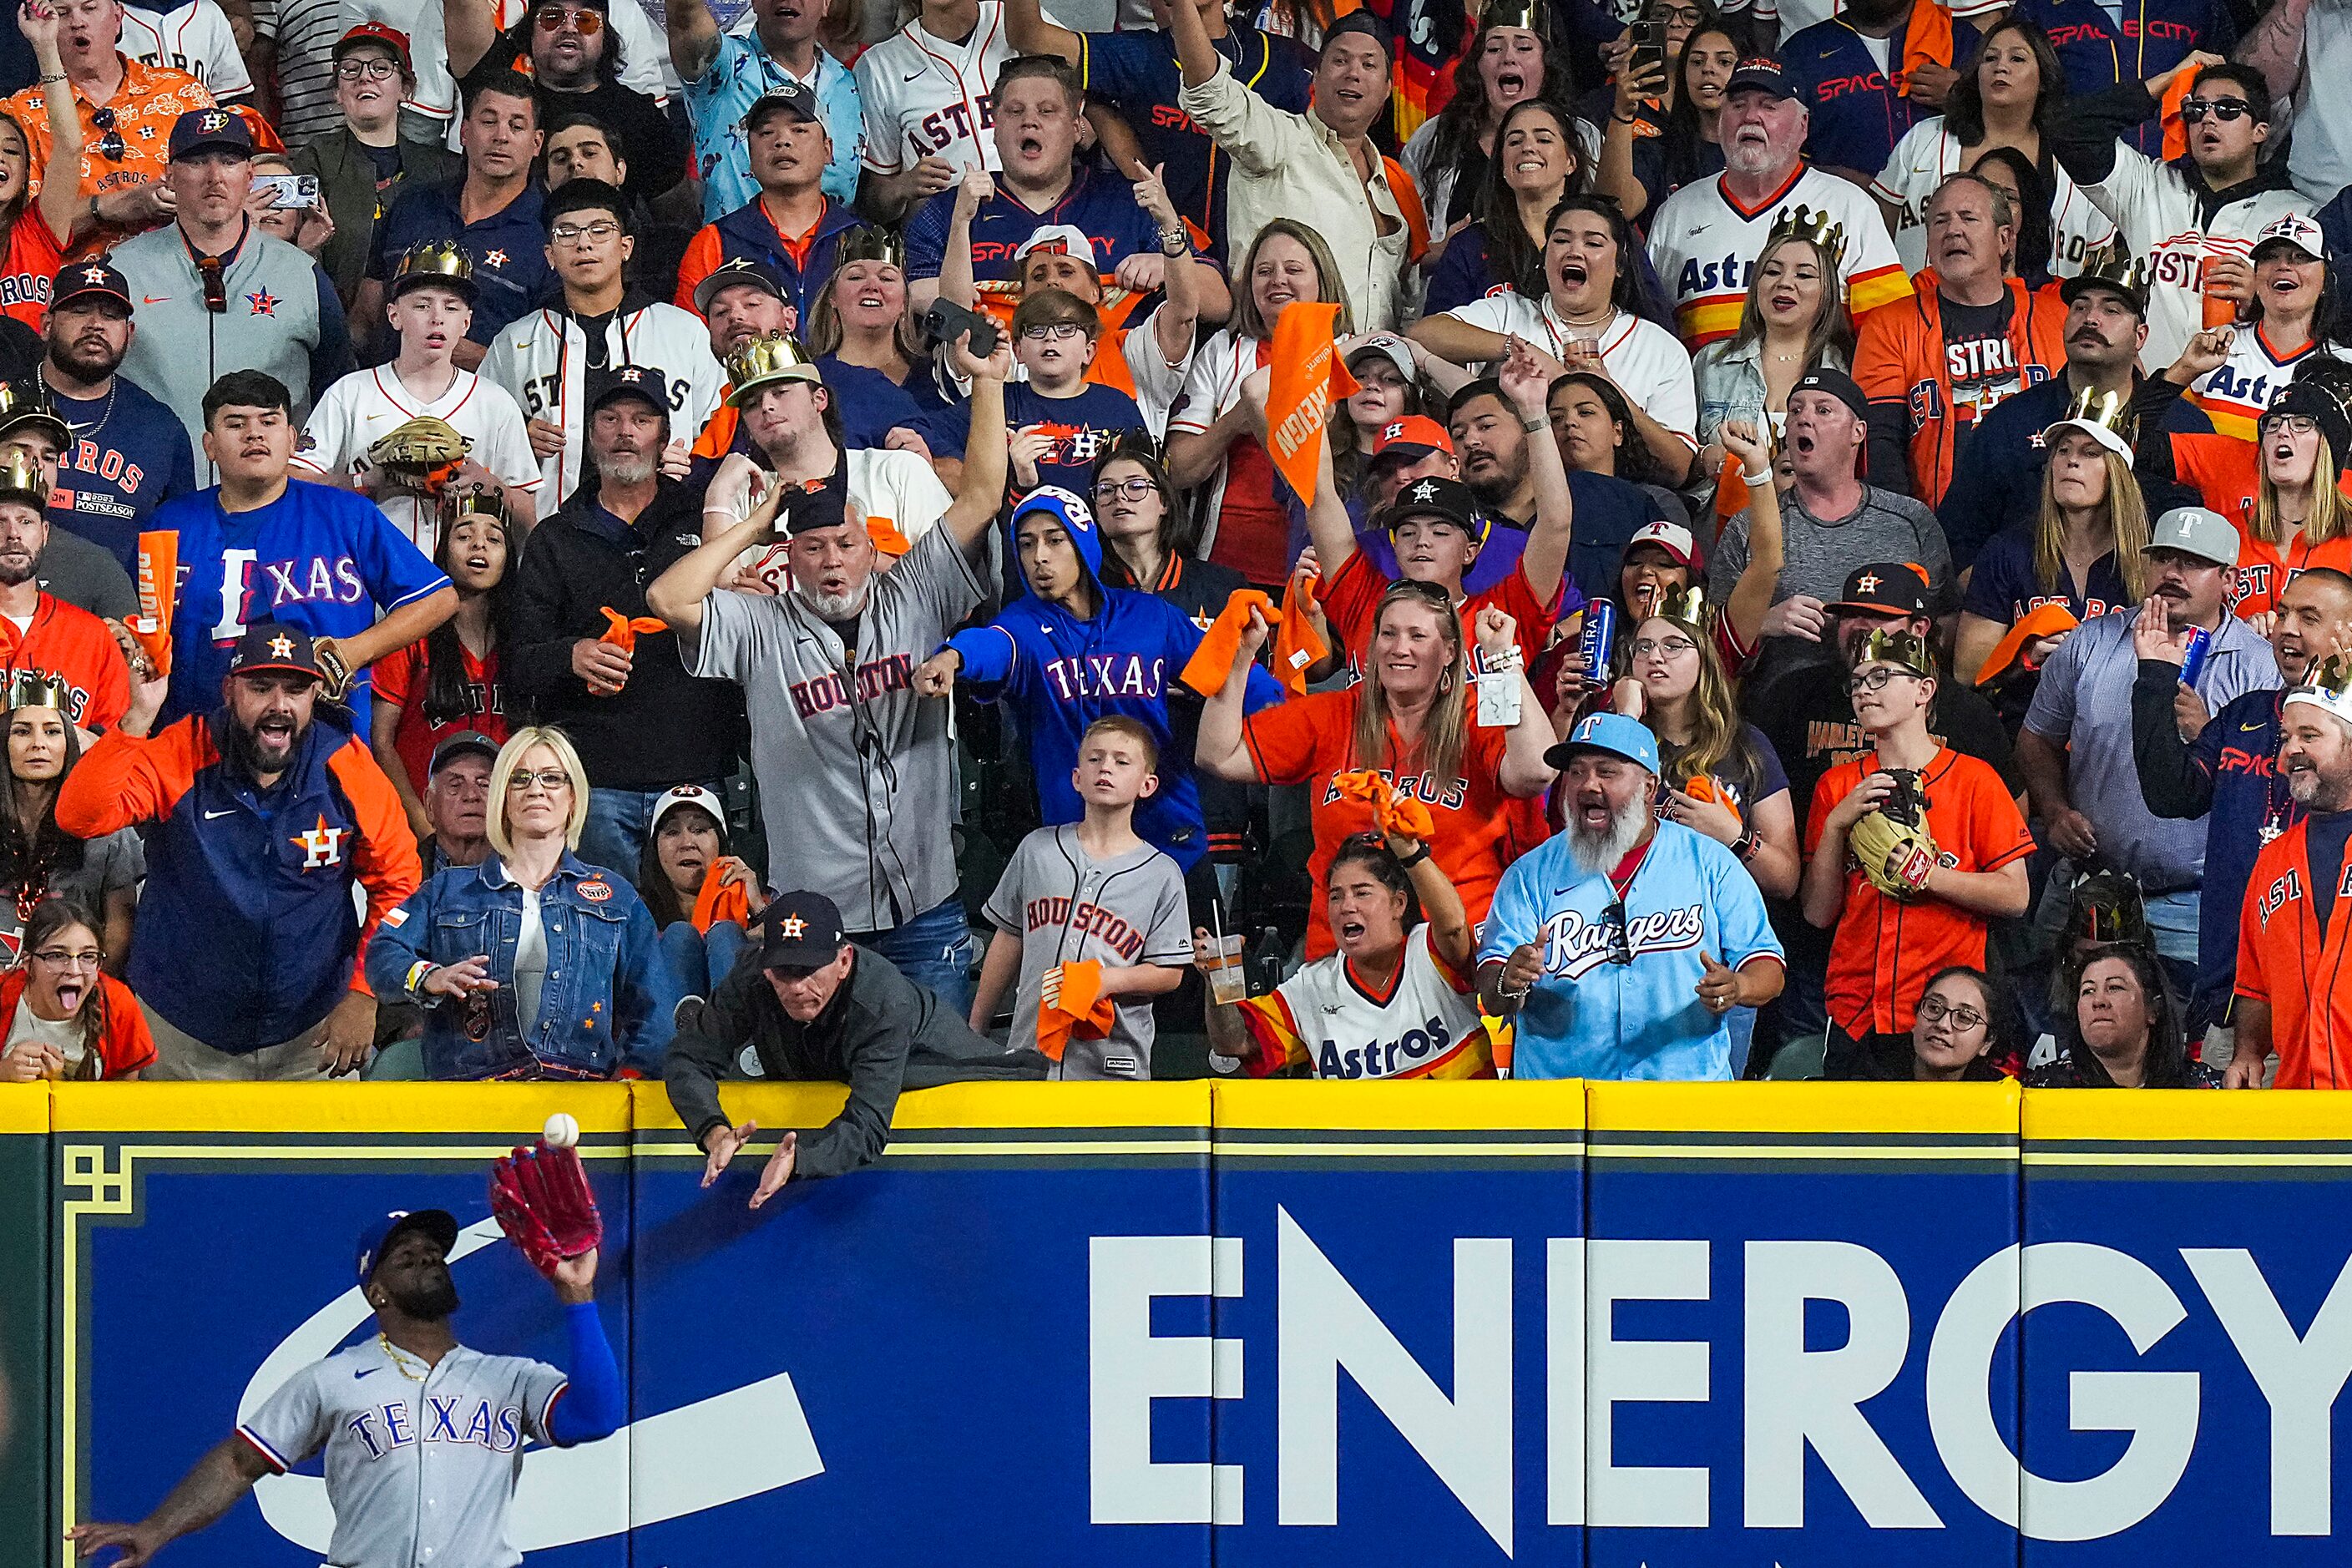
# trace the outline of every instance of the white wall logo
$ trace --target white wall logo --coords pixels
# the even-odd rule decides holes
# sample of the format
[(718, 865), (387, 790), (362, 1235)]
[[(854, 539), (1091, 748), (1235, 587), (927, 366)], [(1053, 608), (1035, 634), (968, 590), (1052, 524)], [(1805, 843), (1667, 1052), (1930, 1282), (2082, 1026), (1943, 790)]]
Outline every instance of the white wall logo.
[[(686, 1406), (643, 1418), (599, 1441), (567, 1449), (534, 1448), (524, 1458), (510, 1519), (513, 1543), (526, 1552), (552, 1549), (716, 1508), (820, 1475), (825, 1468), (789, 1373), (778, 1374)], [(329, 1302), (281, 1342), (258, 1365), (239, 1400), (236, 1420), (246, 1424), (289, 1377), (329, 1355), (371, 1312), (357, 1286)], [(268, 1524), (287, 1540), (323, 1556), (333, 1536), (334, 1520), (322, 1479), (289, 1474), (262, 1479), (255, 1496)], [(451, 1265), (502, 1237), (495, 1219), (484, 1219), (462, 1231), (448, 1258)]]

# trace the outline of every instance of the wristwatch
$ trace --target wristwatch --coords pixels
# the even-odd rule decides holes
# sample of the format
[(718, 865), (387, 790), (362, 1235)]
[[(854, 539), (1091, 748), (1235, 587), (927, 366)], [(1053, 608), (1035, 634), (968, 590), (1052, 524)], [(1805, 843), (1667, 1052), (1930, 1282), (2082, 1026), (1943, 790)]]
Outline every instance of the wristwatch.
[(1398, 858), (1400, 865), (1409, 869), (1427, 860), (1430, 857), (1431, 851), (1428, 843), (1424, 841), (1412, 855)]
[(1729, 847), (1736, 857), (1744, 862), (1749, 860), (1760, 845), (1760, 837), (1752, 825), (1745, 827)]
[(1160, 232), (1159, 238), (1160, 254), (1172, 260), (1189, 253), (1191, 247), (1188, 236), (1180, 226)]
[(1530, 417), (1522, 416), (1520, 422), (1524, 432), (1532, 435), (1548, 431), (1549, 427), (1548, 416)]

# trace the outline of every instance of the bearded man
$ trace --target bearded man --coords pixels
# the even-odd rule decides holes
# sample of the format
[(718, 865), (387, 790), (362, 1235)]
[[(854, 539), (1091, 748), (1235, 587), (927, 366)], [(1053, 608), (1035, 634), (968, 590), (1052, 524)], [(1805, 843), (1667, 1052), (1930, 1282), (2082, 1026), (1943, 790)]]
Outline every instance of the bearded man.
[(1559, 771), (1568, 828), (1516, 862), (1505, 872), (1487, 916), (1479, 955), (1481, 1004), (1492, 1015), (1517, 1019), (1512, 1072), (1533, 1079), (1718, 1080), (1734, 1077), (1733, 1008), (1758, 1008), (1780, 994), (1785, 977), (1783, 954), (1753, 879), (1728, 848), (1679, 823), (1658, 820), (1654, 810), (1660, 764), (1654, 739), (1639, 720), (1600, 712), (1585, 719), (1545, 759)]

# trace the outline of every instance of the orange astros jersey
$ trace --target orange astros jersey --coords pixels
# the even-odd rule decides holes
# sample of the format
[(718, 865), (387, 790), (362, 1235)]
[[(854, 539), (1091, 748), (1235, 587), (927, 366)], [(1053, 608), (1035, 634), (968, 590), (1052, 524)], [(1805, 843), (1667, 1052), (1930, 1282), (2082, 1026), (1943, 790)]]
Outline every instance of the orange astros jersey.
[(2280, 1060), (2274, 1087), (2282, 1089), (2337, 1089), (2352, 1087), (2352, 986), (2345, 983), (2347, 938), (2352, 938), (2352, 897), (2345, 892), (2346, 866), (2319, 868), (2336, 882), (2336, 899), (2328, 930), (2323, 934), (2313, 905), (2307, 823), (2299, 823), (2260, 850), (2249, 879), (2241, 920), (2235, 993), (2270, 1006), (2272, 1044)]
[(2352, 537), (2341, 536), (2313, 546), (2299, 531), (2277, 544), (2258, 538), (2253, 530), (2259, 476), (2260, 448), (2255, 442), (2224, 435), (2175, 434), (2170, 437), (2175, 470), (2180, 481), (2196, 489), (2203, 504), (2229, 520), (2242, 540), (2236, 584), (2229, 607), (2241, 619), (2274, 609), (2285, 585), (2300, 572), (2318, 565), (2352, 573)]
[(129, 670), (117, 641), (100, 616), (42, 593), (28, 627), (19, 634), (12, 623), (0, 622), (0, 669), (33, 671), (65, 687), (68, 704), (67, 719), (86, 731), (110, 730), (127, 710), (130, 698)]

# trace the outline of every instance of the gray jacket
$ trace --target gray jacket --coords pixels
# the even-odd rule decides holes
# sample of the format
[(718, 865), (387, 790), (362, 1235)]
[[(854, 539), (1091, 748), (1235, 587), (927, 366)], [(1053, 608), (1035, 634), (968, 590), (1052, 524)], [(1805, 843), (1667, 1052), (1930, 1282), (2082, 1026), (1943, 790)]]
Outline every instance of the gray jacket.
[(719, 1081), (836, 1081), (849, 1084), (849, 1100), (832, 1124), (801, 1138), (795, 1163), (795, 1178), (834, 1176), (868, 1164), (882, 1154), (900, 1090), (975, 1079), (1041, 1079), (1047, 1071), (1047, 1060), (1033, 1047), (1002, 1047), (972, 1032), (963, 1019), (875, 952), (856, 950), (851, 975), (819, 1016), (803, 1025), (786, 1014), (762, 972), (755, 946), (716, 990), (696, 1025), (679, 1029), (665, 1060), (664, 1079), (674, 1110), (698, 1144), (711, 1128), (728, 1123), (718, 1093)]
[(218, 377), (233, 370), (257, 369), (273, 375), (289, 388), (297, 424), (307, 418), (315, 393), (352, 368), (352, 354), (343, 311), (331, 286), (307, 253), (251, 226), (228, 258), (223, 276), (224, 310), (208, 310), (200, 273), (180, 227), (174, 223), (133, 237), (111, 253), (134, 298), (137, 329), (120, 371), (172, 409), (190, 433), (199, 487), (215, 483), (213, 467), (203, 454), (202, 399)]

